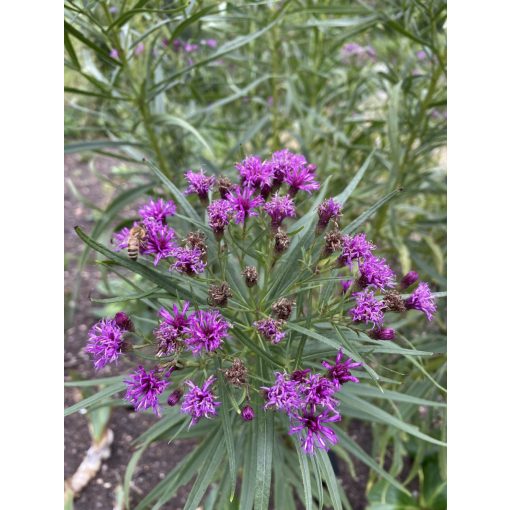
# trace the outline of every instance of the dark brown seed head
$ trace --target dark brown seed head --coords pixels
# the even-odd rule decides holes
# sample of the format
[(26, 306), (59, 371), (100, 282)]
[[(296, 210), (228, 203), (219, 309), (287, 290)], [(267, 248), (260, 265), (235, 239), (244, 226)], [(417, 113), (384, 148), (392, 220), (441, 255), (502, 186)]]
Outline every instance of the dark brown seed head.
[(285, 321), (287, 321), (290, 316), (292, 312), (292, 308), (295, 302), (295, 301), (290, 299), (284, 298), (279, 298), (272, 306), (272, 311), (274, 316), (278, 319)]
[(342, 247), (342, 236), (339, 230), (333, 230), (327, 233), (324, 237), (325, 242), (323, 252), (323, 256), (328, 256), (335, 252), (340, 251)]
[(252, 266), (246, 266), (241, 273), (241, 275), (245, 276), (245, 280), (246, 284), (248, 287), (252, 287), (257, 284), (258, 279), (258, 275), (256, 267)]
[(402, 313), (406, 311), (406, 307), (403, 299), (397, 290), (389, 290), (385, 295), (384, 299), (384, 303), (387, 309), (388, 310), (394, 312)]
[(275, 236), (275, 253), (280, 254), (287, 250), (289, 246), (290, 242), (289, 236), (280, 228), (278, 228), (276, 233)]
[(189, 232), (185, 240), (185, 244), (186, 248), (191, 249), (200, 249), (202, 254), (202, 259), (205, 261), (207, 258), (207, 245), (205, 241), (207, 236), (201, 231), (197, 231), (195, 232)]
[(233, 296), (232, 292), (230, 288), (226, 282), (223, 282), (219, 285), (210, 285), (208, 293), (208, 303), (212, 306), (224, 307), (228, 305), (228, 298)]
[(231, 384), (235, 386), (241, 386), (246, 383), (247, 370), (244, 364), (239, 358), (235, 358), (230, 369), (225, 370), (224, 372), (226, 380)]
[(222, 199), (225, 199), (228, 192), (232, 190), (233, 186), (234, 186), (230, 179), (224, 176), (220, 176), (217, 180), (217, 184), (218, 190)]

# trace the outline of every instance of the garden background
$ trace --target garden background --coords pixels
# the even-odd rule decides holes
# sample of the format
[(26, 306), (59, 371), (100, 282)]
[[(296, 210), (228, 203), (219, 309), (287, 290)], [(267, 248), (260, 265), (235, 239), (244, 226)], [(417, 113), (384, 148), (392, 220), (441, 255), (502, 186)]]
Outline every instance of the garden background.
[[(157, 184), (142, 158), (152, 159), (175, 184), (182, 187), (184, 171), (202, 167), (215, 175), (229, 170), (248, 153), (265, 155), (284, 147), (306, 155), (322, 178), (330, 176), (330, 190), (336, 196), (363, 167), (365, 174), (351, 198), (345, 221), (352, 220), (384, 195), (396, 191), (395, 198), (377, 210), (366, 231), (385, 252), (399, 254), (392, 262), (404, 273), (414, 268), (437, 292), (446, 291), (446, 178), (445, 171), (446, 107), (446, 5), (442, 2), (393, 1), (389, 2), (191, 2), (133, 2), (66, 2), (65, 34), (66, 236), (66, 405), (71, 405), (89, 393), (90, 388), (73, 386), (71, 381), (95, 376), (88, 356), (83, 353), (88, 329), (97, 318), (134, 305), (109, 301), (126, 287), (121, 278), (107, 278), (106, 272), (74, 234), (72, 227), (78, 224), (106, 245), (128, 212)], [(381, 474), (382, 469), (410, 489), (409, 508), (444, 508), (445, 449), (394, 431), (385, 420), (368, 423), (363, 412), (345, 419), (346, 430), (371, 460), (339, 452), (339, 475), (351, 507), (389, 508), (397, 508), (403, 503)], [(149, 415), (137, 416), (118, 401), (98, 412), (66, 417), (66, 478), (73, 474), (90, 444), (86, 427), (91, 423), (92, 438), (100, 442), (109, 427), (114, 434), (110, 457), (74, 503), (76, 508), (109, 508), (127, 497), (123, 478), (133, 450), (132, 441), (155, 419)], [(445, 308), (443, 299), (434, 326), (412, 316), (399, 325), (415, 349), (434, 352), (434, 356), (384, 361), (399, 378), (398, 391), (441, 404), (431, 407), (372, 396), (383, 407), (436, 439), (445, 439)], [(188, 450), (193, 440), (175, 440), (170, 454), (165, 440), (151, 444), (130, 479), (133, 503), (138, 503)], [(183, 485), (165, 508), (183, 507), (191, 485)], [(120, 373), (126, 368), (120, 364), (105, 375)]]

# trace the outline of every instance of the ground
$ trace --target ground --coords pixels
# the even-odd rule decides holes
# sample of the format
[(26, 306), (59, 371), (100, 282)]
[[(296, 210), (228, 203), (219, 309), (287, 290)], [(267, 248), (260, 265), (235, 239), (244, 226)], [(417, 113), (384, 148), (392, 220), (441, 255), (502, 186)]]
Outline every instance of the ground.
[[(130, 442), (158, 419), (148, 413), (138, 414), (126, 407), (115, 407), (109, 426), (114, 434), (111, 457), (104, 461), (98, 474), (75, 500), (74, 509), (82, 510), (113, 509), (115, 504), (115, 488), (123, 483), (124, 471), (133, 450)], [(81, 380), (95, 375), (91, 360), (84, 351), (89, 327), (97, 320), (89, 297), (94, 294), (100, 276), (98, 268), (88, 263), (81, 273), (81, 282), (73, 315), (66, 314), (65, 348), (64, 355), (65, 379), (70, 380), (71, 375)], [(133, 500), (135, 504), (157, 484), (186, 454), (192, 446), (190, 442), (175, 440), (170, 447), (166, 442), (153, 443), (144, 454), (133, 477), (132, 486)], [(91, 209), (79, 201), (71, 191), (70, 181), (65, 183), (65, 288), (66, 304), (70, 305), (78, 271), (78, 260), (84, 245), (74, 232), (73, 226), (79, 225), (89, 233), (94, 223)], [(105, 207), (115, 188), (102, 181), (98, 176), (109, 176), (115, 161), (107, 158), (98, 158), (94, 160), (95, 173), (90, 171), (90, 161), (80, 159), (78, 155), (65, 155), (65, 178), (69, 179), (82, 196), (95, 205)], [(64, 445), (65, 449), (64, 478), (69, 478), (76, 471), (91, 443), (86, 417), (78, 412), (65, 418)], [(344, 463), (339, 461), (339, 467), (345, 490), (355, 510), (363, 510), (367, 504), (364, 492), (368, 476), (368, 469), (360, 462), (354, 462), (358, 476), (356, 480), (351, 479)], [(348, 433), (368, 452), (371, 442), (370, 429), (364, 424), (351, 422)], [(174, 499), (162, 508), (165, 510), (178, 510), (183, 508), (189, 486), (182, 488)], [(81, 395), (75, 388), (65, 388), (65, 407), (80, 401)], [(106, 367), (102, 376), (110, 376), (122, 372), (123, 366), (121, 362), (117, 367)]]

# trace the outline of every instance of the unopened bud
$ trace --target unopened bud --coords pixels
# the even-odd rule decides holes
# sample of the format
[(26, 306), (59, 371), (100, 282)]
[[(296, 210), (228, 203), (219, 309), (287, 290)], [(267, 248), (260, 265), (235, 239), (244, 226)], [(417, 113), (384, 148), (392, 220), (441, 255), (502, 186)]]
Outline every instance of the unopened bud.
[(377, 340), (393, 340), (395, 336), (395, 330), (391, 328), (384, 328), (378, 327), (380, 328), (376, 328), (370, 332), (369, 336), (374, 339)]
[(253, 420), (255, 415), (253, 409), (250, 405), (246, 405), (241, 411), (241, 415), (244, 421), (251, 421)]
[(178, 389), (175, 389), (169, 396), (167, 401), (168, 405), (173, 407), (174, 406), (178, 404), (183, 394), (182, 390)]
[(124, 312), (117, 312), (114, 319), (116, 324), (123, 330), (133, 332), (134, 330), (134, 326), (131, 320), (128, 315)]
[(419, 278), (419, 274), (415, 271), (410, 271), (403, 277), (400, 283), (400, 287), (403, 291), (409, 287), (415, 283)]

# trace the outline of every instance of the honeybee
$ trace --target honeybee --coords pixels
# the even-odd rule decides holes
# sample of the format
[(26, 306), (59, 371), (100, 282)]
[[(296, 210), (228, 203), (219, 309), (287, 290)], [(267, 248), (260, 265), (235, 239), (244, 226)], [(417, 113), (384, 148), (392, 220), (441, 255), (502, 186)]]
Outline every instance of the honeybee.
[(131, 228), (128, 239), (127, 246), (127, 250), (129, 258), (133, 260), (137, 260), (140, 249), (143, 245), (146, 238), (147, 232), (144, 226), (139, 225)]

